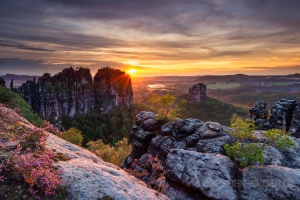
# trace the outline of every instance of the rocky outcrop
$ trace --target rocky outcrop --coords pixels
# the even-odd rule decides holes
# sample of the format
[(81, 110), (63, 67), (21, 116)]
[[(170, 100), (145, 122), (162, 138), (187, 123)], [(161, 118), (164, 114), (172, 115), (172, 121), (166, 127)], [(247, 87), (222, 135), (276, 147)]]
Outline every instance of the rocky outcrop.
[[(267, 146), (263, 153), (265, 162), (262, 166), (243, 169), (238, 169), (237, 165), (228, 157), (224, 149), (224, 145), (231, 144), (235, 141), (228, 132), (229, 128), (223, 126), (216, 122), (204, 122), (200, 120), (191, 118), (187, 119), (179, 119), (175, 121), (167, 122), (158, 120), (154, 113), (142, 111), (136, 118), (136, 125), (133, 127), (131, 135), (133, 142), (133, 150), (123, 163), (123, 167), (141, 172), (153, 173), (153, 168), (145, 160), (149, 155), (156, 156), (166, 171), (169, 171), (165, 175), (169, 188), (163, 193), (171, 199), (203, 200), (210, 199), (221, 200), (232, 199), (299, 199), (300, 184), (296, 181), (300, 175), (300, 140), (294, 137), (290, 138), (295, 142), (296, 146), (284, 151), (280, 151), (273, 147)], [(291, 185), (285, 187), (275, 188), (271, 188), (265, 183), (271, 181), (278, 183), (286, 183)], [(294, 176), (291, 183), (289, 183), (290, 176)], [(256, 131), (259, 136), (260, 131)], [(276, 190), (273, 195), (272, 190)], [(250, 185), (253, 183), (259, 185)], [(147, 179), (143, 180), (148, 183)]]
[(194, 85), (189, 89), (189, 102), (195, 102), (206, 101), (207, 98), (206, 93), (206, 85), (205, 85), (202, 83), (198, 83)]
[[(230, 180), (235, 179), (238, 171), (231, 160), (227, 157), (220, 154), (225, 154), (224, 145), (232, 142), (232, 138), (225, 132), (225, 128), (218, 123), (214, 122), (204, 122), (200, 120), (192, 118), (186, 119), (181, 119), (171, 122), (165, 122), (161, 120), (157, 120), (155, 113), (142, 111), (136, 118), (136, 125), (132, 127), (131, 135), (133, 142), (133, 150), (123, 163), (123, 167), (130, 168), (134, 160), (140, 159), (138, 163), (134, 168), (140, 171), (139, 163), (143, 164), (142, 160), (150, 153), (153, 157), (157, 156), (164, 166), (169, 171), (166, 176), (169, 187), (164, 193), (171, 199), (175, 199), (180, 196), (185, 199), (207, 199), (207, 197), (214, 199), (238, 199), (238, 192), (237, 188), (232, 187)], [(170, 191), (178, 191), (175, 193)]]
[(114, 108), (123, 107), (132, 103), (133, 101), (133, 94), (130, 76), (119, 70), (106, 67), (98, 70), (93, 80), (89, 69), (83, 68), (74, 69), (71, 67), (65, 69), (61, 72), (51, 77), (50, 73), (45, 73), (42, 77), (37, 80), (28, 81), (22, 85), (19, 91), (26, 102), (30, 104), (34, 110), (42, 117), (48, 119), (53, 119), (57, 120), (63, 116), (73, 117), (76, 113), (85, 114), (93, 109), (97, 109), (101, 111), (106, 111)]
[(0, 79), (0, 86), (5, 87), (6, 87), (5, 82), (5, 81), (1, 76)]
[(273, 105), (270, 112), (270, 116), (268, 119), (268, 110), (267, 103), (263, 100), (256, 102), (255, 106), (249, 110), (249, 118), (253, 119), (255, 122), (256, 129), (261, 130), (275, 129), (279, 129), (287, 131), (290, 135), (295, 137), (300, 138), (300, 103), (297, 104), (295, 100), (291, 97), (287, 99), (282, 99)]
[(269, 111), (267, 105), (267, 104), (264, 100), (260, 100), (255, 103), (255, 107), (249, 109), (249, 117), (255, 121), (255, 125), (258, 129), (265, 130), (269, 129), (270, 128), (270, 124), (268, 120)]
[[(78, 146), (70, 143), (50, 133), (45, 132), (48, 136), (46, 142), (46, 148), (50, 150), (54, 150), (56, 154), (61, 155), (66, 158), (69, 158), (54, 163), (55, 166), (62, 171), (62, 175), (63, 185), (68, 192), (67, 200), (90, 199), (109, 199), (132, 200), (132, 199), (139, 200), (151, 200), (156, 199), (163, 200), (167, 200), (168, 198), (162, 194), (156, 195), (154, 190), (149, 189), (145, 183), (130, 175), (118, 167), (104, 161), (89, 151)], [(5, 108), (0, 103), (0, 114), (9, 118), (18, 125), (5, 124), (1, 117), (0, 119), (1, 129), (13, 131), (13, 128), (18, 129), (23, 129), (24, 126), (33, 132), (38, 128), (31, 124), (25, 119), (17, 114), (14, 110)], [(6, 141), (0, 140), (0, 148), (4, 143), (6, 148), (12, 146), (17, 146), (13, 142), (10, 144)]]

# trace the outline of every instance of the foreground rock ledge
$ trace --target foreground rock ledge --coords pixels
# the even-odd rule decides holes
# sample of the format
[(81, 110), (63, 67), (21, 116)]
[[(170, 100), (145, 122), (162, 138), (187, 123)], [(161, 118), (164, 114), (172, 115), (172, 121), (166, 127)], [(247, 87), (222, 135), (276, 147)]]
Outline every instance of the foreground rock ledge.
[(267, 166), (259, 166), (247, 168), (243, 170), (242, 175), (243, 176), (242, 183), (242, 189), (241, 194), (243, 200), (253, 200), (253, 199), (257, 200), (278, 199), (300, 199), (300, 169), (293, 169), (285, 167), (273, 165), (269, 165)]
[(235, 179), (237, 175), (235, 173), (236, 169), (234, 163), (227, 157), (219, 154), (215, 154), (201, 153), (177, 149), (172, 149), (167, 157), (167, 165), (169, 172), (166, 176), (170, 179), (192, 188), (197, 189), (201, 191), (208, 197), (214, 199), (223, 199), (234, 200), (239, 199), (237, 190), (234, 186), (231, 181)]
[[(107, 163), (89, 151), (78, 146), (70, 143), (50, 133), (46, 132), (48, 136), (46, 144), (47, 149), (55, 150), (56, 153), (60, 153), (70, 158), (68, 161), (60, 161), (55, 163), (55, 166), (62, 170), (63, 170), (62, 178), (65, 186), (68, 192), (67, 200), (95, 200), (100, 199), (106, 196), (112, 197), (113, 199), (120, 200), (152, 200), (154, 199), (165, 200), (169, 199), (161, 193), (158, 197), (153, 190), (149, 189), (145, 183), (130, 175), (123, 170), (109, 163)], [(8, 109), (4, 107), (0, 103), (0, 111), (8, 117), (20, 121), (18, 122), (32, 130), (37, 128), (31, 124), (25, 119), (17, 114), (14, 110)]]

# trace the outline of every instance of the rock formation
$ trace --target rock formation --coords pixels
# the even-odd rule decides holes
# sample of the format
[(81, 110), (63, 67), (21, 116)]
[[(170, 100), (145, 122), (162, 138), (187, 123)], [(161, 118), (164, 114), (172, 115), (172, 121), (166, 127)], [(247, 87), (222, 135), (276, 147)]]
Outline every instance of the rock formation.
[(256, 129), (261, 130), (275, 129), (279, 129), (287, 131), (291, 135), (295, 137), (300, 138), (300, 104), (296, 102), (292, 97), (287, 99), (282, 99), (276, 103), (272, 106), (271, 111), (270, 117), (268, 120), (268, 110), (267, 103), (263, 100), (256, 102), (255, 107), (249, 109), (249, 117), (255, 121)]
[(97, 109), (104, 112), (114, 108), (122, 107), (131, 104), (133, 101), (133, 94), (130, 76), (119, 70), (107, 67), (99, 69), (93, 80), (89, 69), (85, 68), (79, 68), (75, 70), (71, 67), (65, 69), (61, 72), (51, 77), (50, 73), (45, 73), (42, 77), (37, 80), (28, 81), (21, 86), (20, 93), (27, 103), (31, 105), (34, 111), (44, 118), (56, 120), (65, 115), (71, 117), (77, 113), (84, 114), (94, 109)]
[(0, 78), (0, 86), (6, 87), (5, 82), (5, 81), (1, 76)]
[(269, 129), (270, 128), (270, 124), (268, 120), (269, 111), (267, 105), (267, 104), (264, 100), (260, 100), (255, 103), (255, 107), (249, 109), (249, 117), (255, 121), (255, 125), (258, 129), (265, 130)]
[[(223, 126), (216, 122), (204, 122), (200, 120), (191, 118), (168, 122), (156, 120), (156, 115), (151, 112), (144, 111), (136, 116), (136, 124), (131, 131), (131, 135), (133, 142), (133, 150), (123, 163), (123, 167), (142, 172), (146, 169), (150, 174), (155, 172), (151, 167), (141, 167), (146, 165), (144, 160), (148, 155), (157, 156), (166, 170), (169, 171), (165, 175), (169, 188), (163, 193), (171, 199), (201, 200), (210, 199), (221, 200), (231, 199), (235, 200), (246, 199), (275, 199), (300, 199), (300, 186), (299, 182), (300, 172), (300, 140), (291, 136), (291, 139), (296, 143), (296, 147), (284, 151), (280, 151), (272, 147), (267, 147), (264, 152), (265, 162), (263, 166), (247, 168), (240, 170), (226, 154), (224, 147), (225, 144), (231, 144), (235, 141), (227, 132), (228, 128)], [(287, 186), (281, 184), (288, 184)]]
[(271, 113), (269, 121), (272, 128), (281, 129), (288, 131), (290, 127), (290, 123), (292, 118), (293, 112), (296, 106), (297, 105), (295, 100), (291, 98), (287, 99), (282, 99), (276, 103), (275, 103), (271, 109)]
[(206, 93), (206, 85), (205, 85), (202, 83), (198, 83), (194, 85), (189, 89), (189, 102), (195, 102), (206, 101), (207, 98)]
[[(56, 154), (61, 155), (66, 158), (65, 162), (61, 160), (53, 164), (58, 168), (62, 170), (62, 175), (63, 185), (68, 192), (66, 199), (68, 200), (91, 199), (112, 199), (133, 200), (131, 199), (140, 200), (151, 200), (155, 199), (160, 200), (167, 200), (168, 198), (162, 194), (156, 195), (154, 190), (149, 189), (145, 183), (127, 173), (118, 167), (104, 161), (89, 151), (78, 146), (70, 143), (50, 133), (46, 132), (48, 135), (46, 142), (46, 148), (50, 150), (54, 149)], [(33, 131), (38, 128), (31, 124), (25, 119), (17, 114), (14, 110), (5, 108), (1, 103), (0, 105), (0, 115), (10, 118), (10, 121), (18, 121), (17, 126), (11, 126), (11, 124), (6, 124), (2, 117), (0, 120), (1, 128), (11, 131), (14, 129), (23, 129), (24, 126)], [(3, 143), (4, 138), (1, 138), (0, 143), (0, 147), (7, 146), (8, 143)], [(9, 145), (14, 144), (16, 147), (15, 141)]]

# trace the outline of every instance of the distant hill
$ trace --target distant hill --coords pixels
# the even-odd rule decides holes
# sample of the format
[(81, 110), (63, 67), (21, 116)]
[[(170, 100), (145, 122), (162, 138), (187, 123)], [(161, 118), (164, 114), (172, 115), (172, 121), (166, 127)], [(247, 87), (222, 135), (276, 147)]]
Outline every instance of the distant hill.
[(4, 79), (6, 83), (6, 87), (10, 87), (11, 80), (13, 79), (14, 84), (14, 88), (18, 88), (20, 86), (28, 80), (31, 80), (35, 78), (38, 79), (39, 77), (40, 76), (29, 75), (25, 75), (9, 74), (5, 74), (7, 75), (3, 75), (1, 76), (0, 74), (0, 78), (1, 77)]

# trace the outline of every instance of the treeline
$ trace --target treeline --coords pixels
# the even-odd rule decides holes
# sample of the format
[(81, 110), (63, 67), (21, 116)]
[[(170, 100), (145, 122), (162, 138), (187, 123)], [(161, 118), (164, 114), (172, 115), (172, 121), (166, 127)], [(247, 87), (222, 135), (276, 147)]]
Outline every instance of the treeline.
[(227, 89), (207, 90), (208, 95), (212, 97), (231, 104), (238, 105), (249, 108), (254, 106), (255, 102), (261, 100), (265, 100), (267, 103), (269, 108), (273, 106), (277, 101), (283, 98), (293, 97), (296, 101), (300, 102), (300, 93), (298, 92), (294, 93), (284, 92), (273, 92), (275, 91), (270, 92), (264, 91), (266, 92), (258, 92), (251, 89), (247, 87), (241, 87), (237, 88)]
[[(181, 118), (195, 118), (199, 119), (203, 121), (214, 121), (219, 123), (223, 125), (229, 126), (230, 124), (230, 119), (232, 118), (233, 114), (237, 114), (239, 116), (243, 118), (247, 117), (248, 113), (248, 110), (244, 108), (235, 106), (221, 101), (213, 98), (208, 97), (206, 101), (200, 102), (186, 103), (180, 106), (178, 110), (178, 116)], [(181, 101), (181, 103), (183, 99), (187, 99), (187, 95), (181, 95), (183, 96), (179, 97), (177, 101)]]
[(62, 119), (62, 125), (66, 130), (72, 127), (76, 127), (82, 132), (83, 136), (83, 146), (90, 141), (95, 141), (100, 139), (106, 144), (111, 143), (109, 144), (115, 145), (116, 142), (125, 138), (129, 138), (131, 128), (134, 123), (136, 115), (143, 110), (147, 110), (152, 109), (147, 106), (143, 104), (134, 104), (129, 107), (120, 109), (113, 109), (105, 113), (101, 113), (98, 111), (93, 111), (85, 115), (81, 114), (77, 114), (72, 118), (65, 116)]

